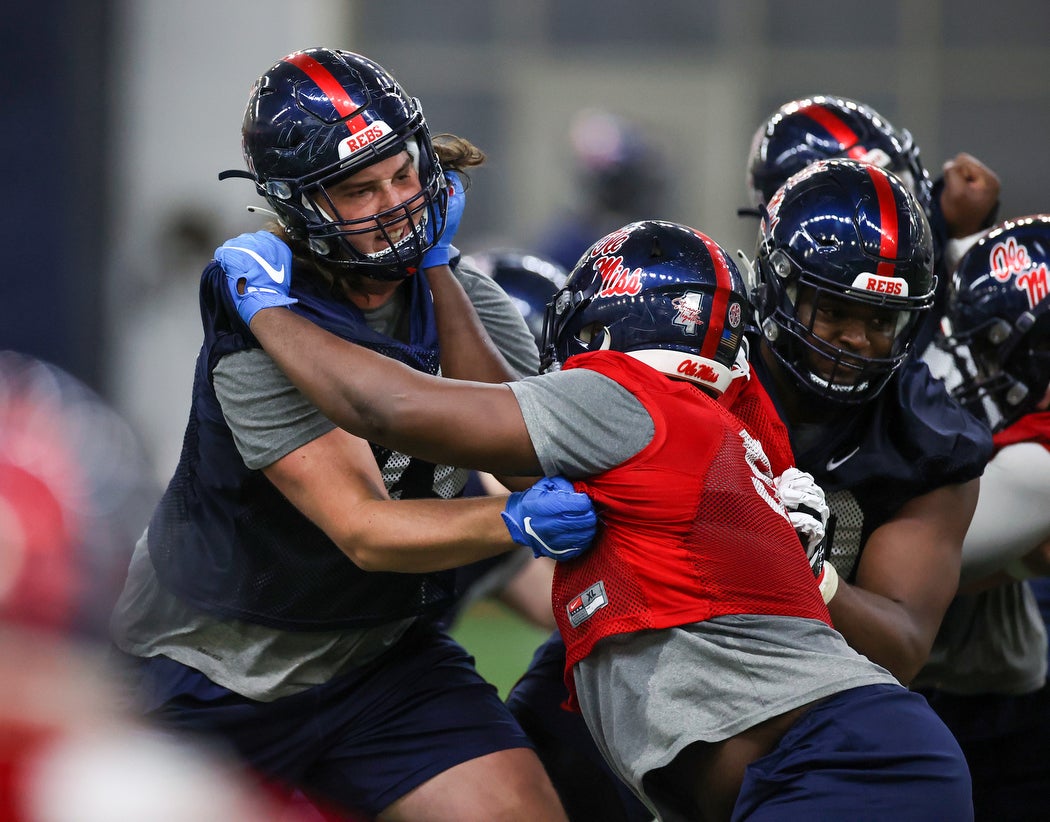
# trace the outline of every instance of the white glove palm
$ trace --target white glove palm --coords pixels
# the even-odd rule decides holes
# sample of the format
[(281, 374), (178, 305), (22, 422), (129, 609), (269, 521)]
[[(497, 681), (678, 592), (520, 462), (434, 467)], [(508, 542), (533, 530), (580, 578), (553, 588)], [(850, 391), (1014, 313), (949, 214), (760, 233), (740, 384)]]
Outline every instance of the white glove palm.
[(775, 481), (776, 490), (801, 541), (814, 568), (814, 573), (819, 573), (823, 558), (822, 544), (830, 512), (823, 489), (815, 482), (813, 476), (796, 468), (792, 467), (784, 471)]

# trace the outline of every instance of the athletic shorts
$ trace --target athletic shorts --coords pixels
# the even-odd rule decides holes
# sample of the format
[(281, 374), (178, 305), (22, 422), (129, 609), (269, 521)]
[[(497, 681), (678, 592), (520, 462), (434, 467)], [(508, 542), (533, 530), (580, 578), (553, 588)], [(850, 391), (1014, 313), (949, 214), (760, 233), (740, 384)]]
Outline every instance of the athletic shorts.
[(956, 695), (941, 691), (920, 691), (959, 742), (970, 768), (976, 819), (988, 820), (1042, 820), (1050, 817), (1050, 684), (1034, 692), (1018, 695)]
[(501, 750), (533, 747), (492, 686), (476, 672), (473, 658), (449, 636), (423, 625), (410, 630), (389, 652), (362, 668), (298, 694), (267, 702), (250, 700), (216, 684), (197, 671), (165, 657), (133, 658), (136, 700), (150, 718), (164, 726), (209, 737), (229, 747), (254, 770), (277, 783), (297, 789), (323, 805), (374, 816), (413, 789), (458, 764)]
[(922, 696), (894, 686), (874, 685), (847, 690), (818, 703), (791, 727), (774, 750), (748, 766), (731, 822), (813, 822), (817, 820), (848, 820), (854, 822), (966, 822), (974, 819), (969, 772), (959, 745)]
[(572, 822), (651, 822), (653, 815), (606, 763), (594, 741), (581, 714), (564, 709), (568, 694), (564, 681), (566, 649), (559, 633), (555, 631), (536, 651), (526, 672), (512, 689), (507, 699), (508, 706), (530, 738), (553, 783)]

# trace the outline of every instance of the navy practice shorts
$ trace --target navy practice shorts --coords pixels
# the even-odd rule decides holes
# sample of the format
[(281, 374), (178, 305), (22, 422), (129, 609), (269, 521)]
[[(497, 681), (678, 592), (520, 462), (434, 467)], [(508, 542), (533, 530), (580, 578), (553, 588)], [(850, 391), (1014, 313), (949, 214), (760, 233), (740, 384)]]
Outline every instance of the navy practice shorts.
[(1050, 817), (1050, 684), (1032, 693), (1012, 696), (989, 694), (965, 696), (938, 691), (921, 691), (958, 741), (966, 757), (971, 772), (976, 819), (1000, 822), (1042, 822)]
[(733, 822), (813, 822), (817, 820), (847, 820), (851, 822), (966, 822), (974, 819), (969, 773), (959, 745), (922, 696), (894, 686), (874, 685), (844, 691), (817, 704), (787, 731), (775, 750), (748, 766), (732, 818)]
[(650, 822), (652, 814), (608, 766), (593, 740), (581, 714), (561, 707), (569, 696), (564, 681), (566, 650), (559, 633), (555, 632), (536, 651), (527, 671), (511, 690), (506, 703), (529, 736), (555, 787), (571, 822)]
[(305, 692), (266, 703), (248, 699), (213, 683), (197, 671), (164, 657), (133, 661), (140, 679), (136, 690), (140, 707), (162, 725), (211, 737), (230, 746), (257, 772), (283, 785), (295, 787), (322, 805), (375, 815), (414, 788), (457, 764), (501, 750), (532, 747), (494, 688), (475, 671), (473, 658), (449, 636), (424, 626), (412, 630), (388, 652), (369, 665)]

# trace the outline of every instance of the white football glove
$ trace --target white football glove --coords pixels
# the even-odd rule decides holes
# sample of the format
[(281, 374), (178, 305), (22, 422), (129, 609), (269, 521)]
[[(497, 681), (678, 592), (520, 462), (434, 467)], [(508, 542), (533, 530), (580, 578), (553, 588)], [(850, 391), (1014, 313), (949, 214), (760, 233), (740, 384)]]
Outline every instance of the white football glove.
[(800, 539), (816, 575), (821, 574), (824, 557), (823, 543), (830, 510), (826, 502), (824, 491), (815, 481), (813, 476), (796, 468), (792, 467), (787, 469), (774, 481), (777, 492)]

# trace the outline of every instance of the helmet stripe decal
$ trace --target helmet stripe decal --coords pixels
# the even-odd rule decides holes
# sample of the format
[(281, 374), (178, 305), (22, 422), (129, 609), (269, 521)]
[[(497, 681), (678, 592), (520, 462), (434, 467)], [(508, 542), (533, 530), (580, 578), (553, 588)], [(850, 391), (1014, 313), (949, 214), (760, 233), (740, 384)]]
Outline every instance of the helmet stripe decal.
[(851, 159), (862, 160), (867, 153), (866, 149), (858, 144), (860, 139), (855, 132), (844, 122), (831, 111), (821, 105), (812, 105), (804, 108), (800, 111), (828, 131), (843, 147), (850, 147), (846, 153)]
[[(897, 207), (893, 189), (885, 172), (873, 166), (867, 165), (866, 169), (874, 184), (880, 211), (880, 233), (881, 237), (879, 255), (883, 258), (896, 259), (898, 252), (898, 220)], [(895, 277), (895, 264), (888, 262), (879, 262), (876, 273), (879, 277)]]
[[(350, 98), (343, 87), (327, 69), (303, 51), (287, 56), (284, 61), (300, 69), (314, 82), (329, 99), (338, 114), (343, 117), (348, 117), (361, 107)], [(359, 115), (347, 121), (346, 124), (351, 134), (355, 134), (367, 125), (363, 117)]]
[(713, 262), (716, 276), (716, 285), (710, 317), (710, 327), (704, 338), (701, 356), (714, 360), (724, 332), (724, 321), (728, 306), (728, 297), (732, 290), (732, 280), (721, 248), (712, 240), (699, 232), (695, 232), (703, 241)]

